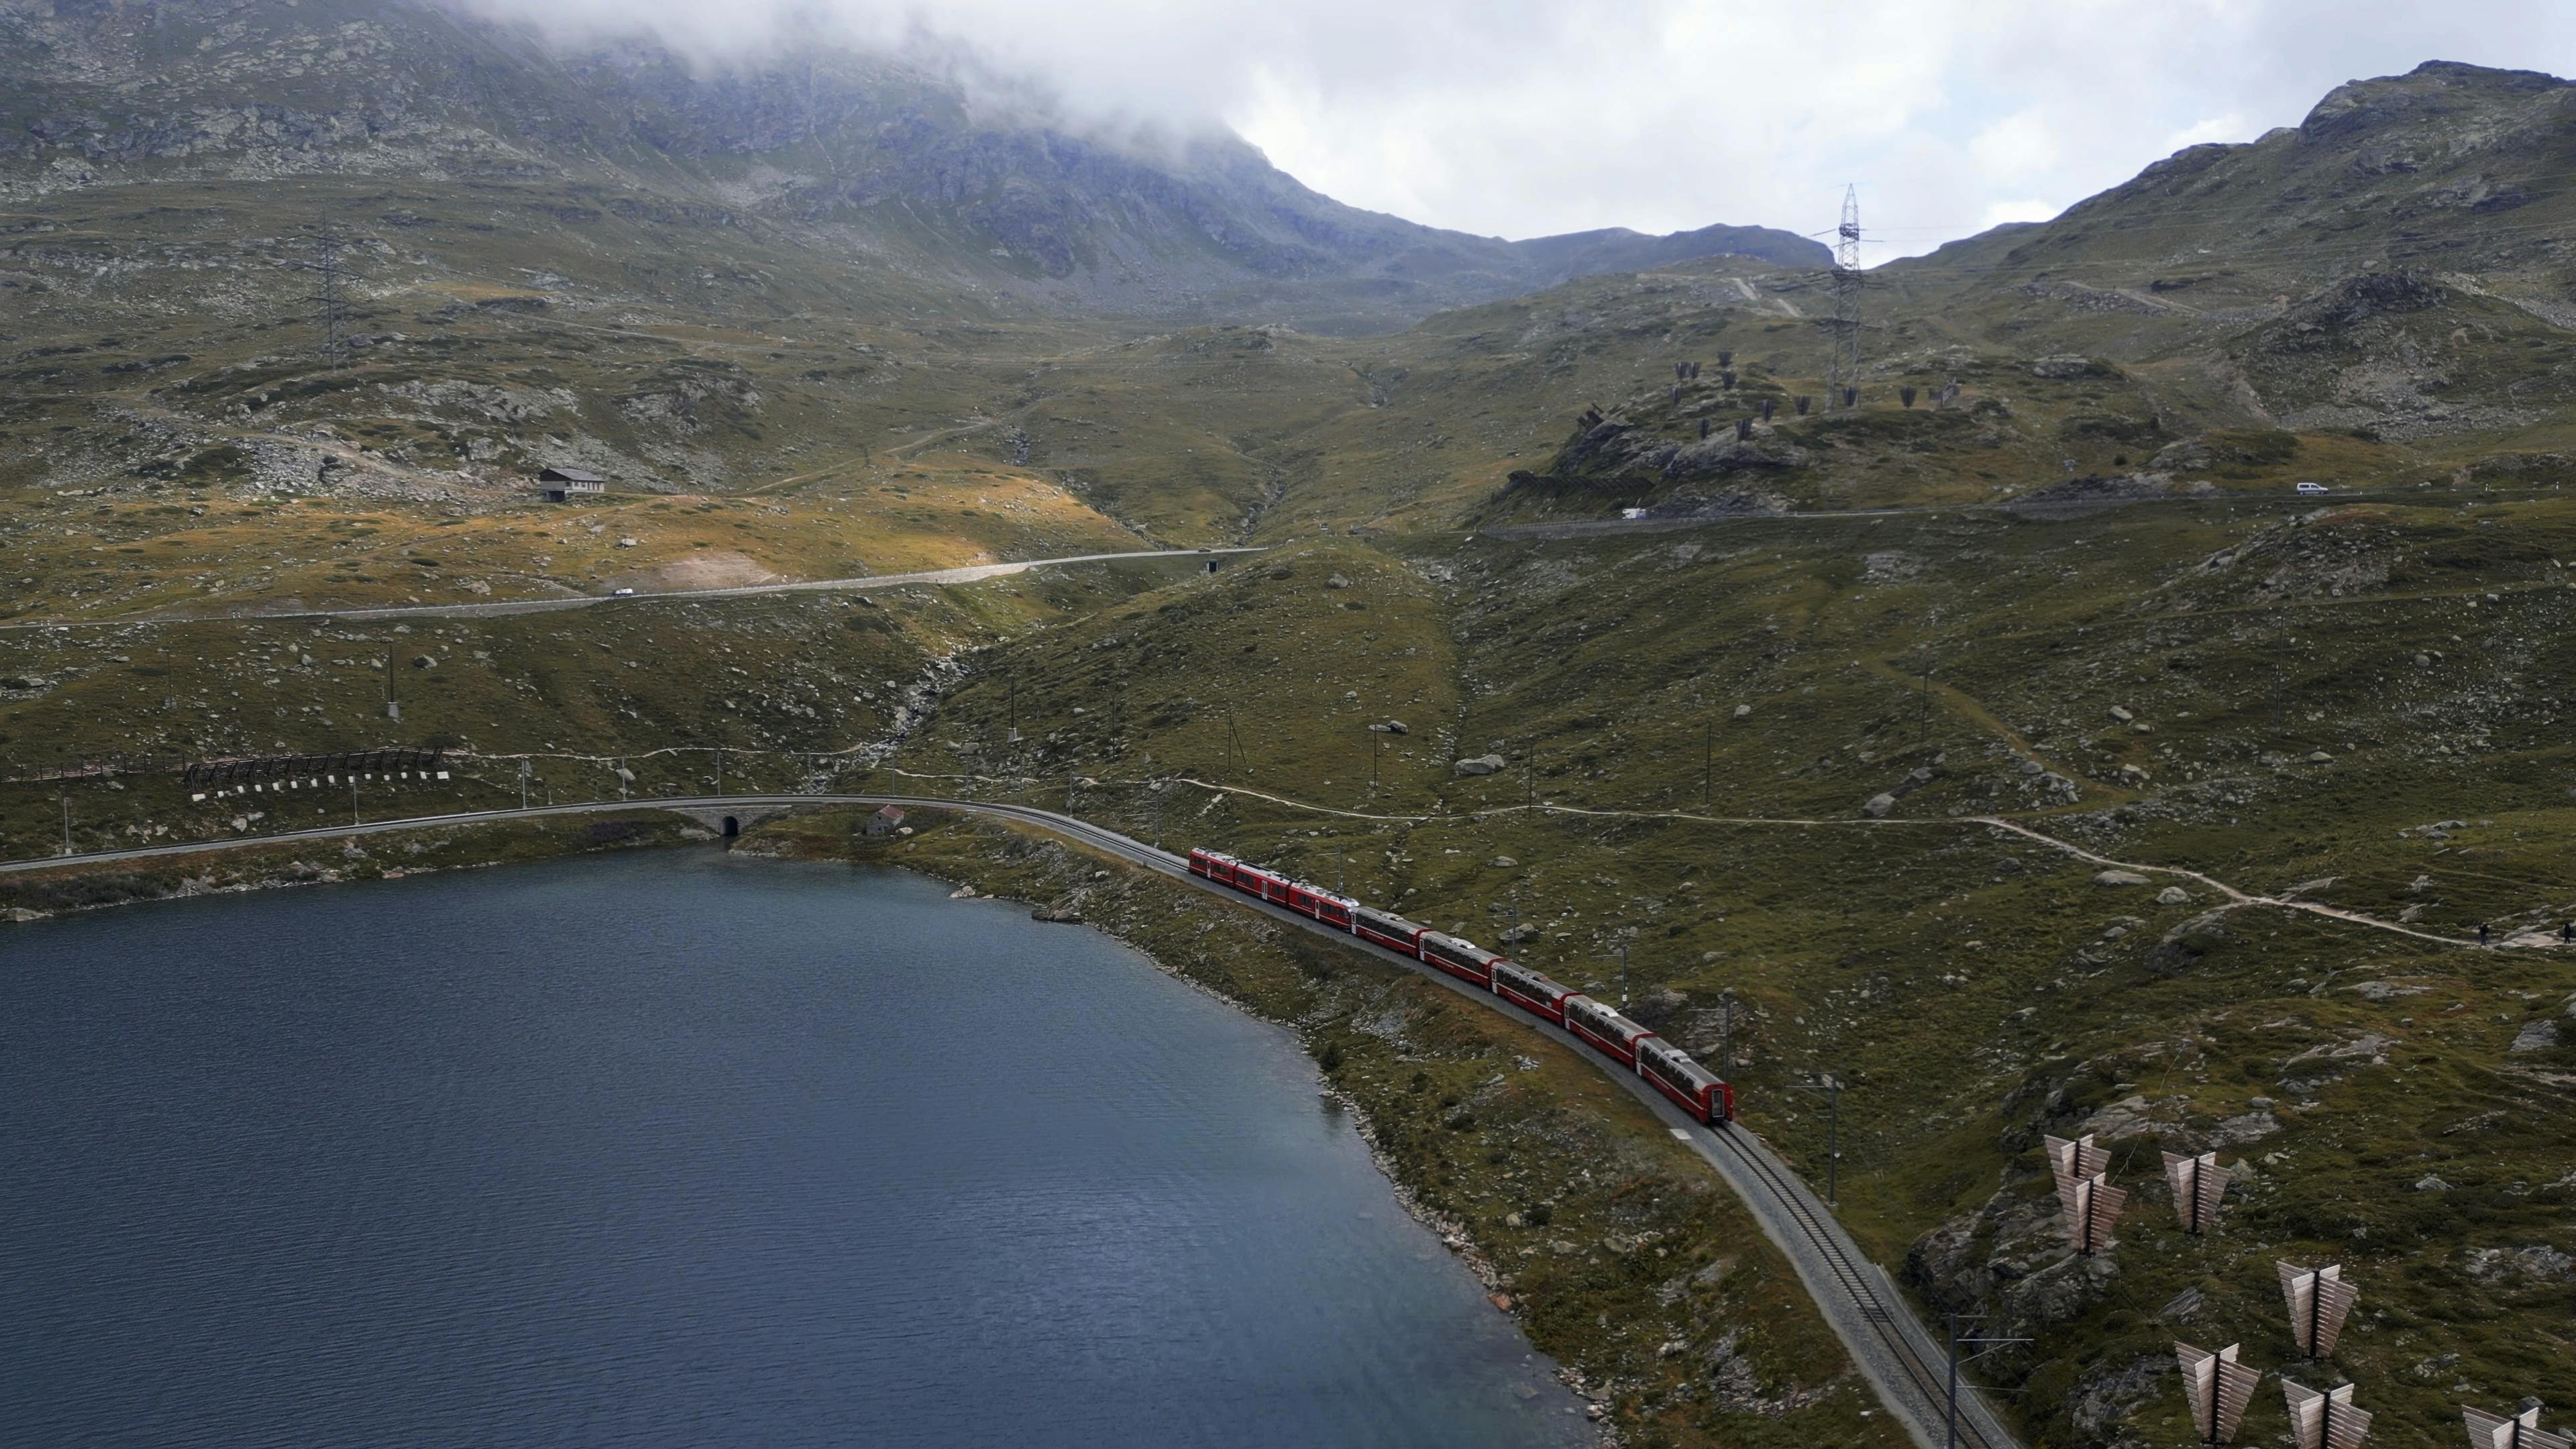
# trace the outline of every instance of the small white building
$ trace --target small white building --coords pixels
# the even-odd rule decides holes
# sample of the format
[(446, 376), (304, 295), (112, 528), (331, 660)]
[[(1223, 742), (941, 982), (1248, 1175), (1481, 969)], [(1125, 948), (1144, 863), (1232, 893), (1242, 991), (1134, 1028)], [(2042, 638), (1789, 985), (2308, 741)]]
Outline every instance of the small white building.
[(584, 469), (569, 467), (549, 467), (539, 474), (538, 483), (543, 494), (549, 502), (566, 502), (577, 496), (605, 495), (607, 480), (602, 476)]

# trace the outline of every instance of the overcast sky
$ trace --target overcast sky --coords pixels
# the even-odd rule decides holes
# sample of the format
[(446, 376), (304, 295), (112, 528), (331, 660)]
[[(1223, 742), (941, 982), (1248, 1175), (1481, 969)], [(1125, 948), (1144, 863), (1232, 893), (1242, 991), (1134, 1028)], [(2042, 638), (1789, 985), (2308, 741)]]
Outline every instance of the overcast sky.
[(1839, 0), (1832, 4), (1746, 4), (1731, 0), (753, 0), (478, 0), (562, 23), (648, 24), (692, 45), (755, 47), (782, 6), (821, 10), (880, 44), (911, 30), (962, 40), (1004, 71), (1040, 74), (1082, 114), (1231, 126), (1304, 182), (1340, 200), (1432, 224), (1516, 238), (1616, 224), (1656, 233), (1724, 221), (1829, 231), (1846, 182), (1858, 184), (1874, 263), (2010, 220), (2041, 219), (2190, 143), (2247, 140), (2299, 117), (2345, 79), (2404, 72), (2427, 58), (2576, 73), (2576, 2), (2553, 0)]

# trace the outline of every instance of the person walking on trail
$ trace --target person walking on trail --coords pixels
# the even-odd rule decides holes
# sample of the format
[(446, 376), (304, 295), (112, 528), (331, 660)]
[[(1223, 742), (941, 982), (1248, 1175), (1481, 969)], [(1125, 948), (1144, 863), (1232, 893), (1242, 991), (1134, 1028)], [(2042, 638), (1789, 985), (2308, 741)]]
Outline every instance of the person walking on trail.
[(2478, 928), (2478, 943), (2482, 949), (2489, 946), (2489, 926), (2485, 923), (2481, 923)]
[(2562, 944), (2576, 944), (2576, 921), (2562, 923), (2561, 936)]

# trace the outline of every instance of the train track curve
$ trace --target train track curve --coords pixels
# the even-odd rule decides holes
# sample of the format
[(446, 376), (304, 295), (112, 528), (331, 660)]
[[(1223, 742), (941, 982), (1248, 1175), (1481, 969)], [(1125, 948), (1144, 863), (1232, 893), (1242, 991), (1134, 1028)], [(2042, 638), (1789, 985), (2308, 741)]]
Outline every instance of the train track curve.
[(1016, 804), (893, 794), (764, 794), (594, 802), (402, 818), (257, 836), (0, 862), (0, 876), (453, 826), (650, 809), (699, 815), (828, 805), (957, 811), (1029, 825), (1404, 968), (1564, 1045), (1630, 1092), (1725, 1180), (1786, 1258), (1882, 1403), (1925, 1449), (2022, 1449), (1983, 1396), (1960, 1378), (1952, 1431), (1947, 1354), (1884, 1273), (1866, 1257), (1816, 1196), (1753, 1132), (1741, 1126), (1714, 1129), (1687, 1116), (1641, 1079), (1587, 1048), (1562, 1028), (1520, 1011), (1506, 1011), (1502, 1000), (1434, 968), (1287, 910), (1189, 875), (1185, 857), (1070, 815)]

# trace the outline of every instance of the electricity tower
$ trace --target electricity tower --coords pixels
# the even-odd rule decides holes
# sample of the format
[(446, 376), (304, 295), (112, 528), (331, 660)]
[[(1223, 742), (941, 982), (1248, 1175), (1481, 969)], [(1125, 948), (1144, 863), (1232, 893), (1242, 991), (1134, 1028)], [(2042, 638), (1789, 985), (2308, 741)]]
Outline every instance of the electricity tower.
[(1861, 233), (1856, 186), (1848, 186), (1838, 231), (1835, 262), (1832, 274), (1833, 331), (1828, 406), (1837, 409), (1855, 406), (1861, 379), (1860, 327), (1860, 298), (1862, 283), (1860, 264)]
[(333, 371), (345, 368), (349, 353), (347, 285), (351, 276), (344, 263), (342, 243), (336, 228), (326, 224), (315, 239), (312, 260), (299, 264), (317, 277), (316, 291), (305, 299), (318, 309), (317, 321), (322, 333), (322, 359)]

